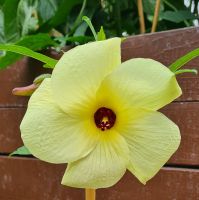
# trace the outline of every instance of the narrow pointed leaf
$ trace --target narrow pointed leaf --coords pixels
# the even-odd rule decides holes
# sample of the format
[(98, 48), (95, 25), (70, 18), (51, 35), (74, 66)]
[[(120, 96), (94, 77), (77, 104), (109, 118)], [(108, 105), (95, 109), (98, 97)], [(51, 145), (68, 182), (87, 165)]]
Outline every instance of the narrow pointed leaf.
[[(20, 40), (13, 44), (25, 47), (30, 49), (33, 51), (39, 51), (46, 48), (46, 47), (51, 46), (56, 47), (56, 44), (48, 34), (40, 33), (33, 35), (29, 35), (21, 38)], [(0, 55), (0, 69), (7, 68), (5, 67), (9, 66), (14, 63), (18, 60), (20, 60), (23, 56), (20, 54), (15, 53), (11, 52), (0, 51), (0, 53), (2, 52), (5, 54)]]
[[(22, 55), (31, 57), (40, 61), (44, 63), (48, 66), (50, 67), (48, 68), (54, 68), (55, 64), (56, 66), (57, 60), (54, 59), (37, 52), (35, 52), (28, 48), (22, 46), (14, 45), (0, 45), (0, 50), (8, 51), (20, 54)], [(1, 65), (0, 67), (1, 69)]]
[(175, 72), (179, 69), (184, 65), (190, 61), (198, 56), (199, 56), (199, 48), (198, 48), (194, 50), (181, 57), (178, 59), (173, 63), (169, 66), (169, 69), (173, 72)]

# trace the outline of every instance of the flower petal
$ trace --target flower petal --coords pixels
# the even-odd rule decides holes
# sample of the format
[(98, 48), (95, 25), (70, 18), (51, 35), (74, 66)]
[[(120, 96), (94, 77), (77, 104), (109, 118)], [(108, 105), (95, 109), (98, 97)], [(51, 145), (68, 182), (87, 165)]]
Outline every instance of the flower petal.
[(177, 149), (180, 143), (180, 135), (179, 128), (171, 121), (161, 113), (157, 112), (150, 112), (144, 116), (143, 116), (138, 119), (131, 122), (125, 126), (123, 126), (123, 130), (120, 130), (121, 133), (126, 140), (129, 146), (130, 152), (130, 162), (128, 166), (128, 169), (144, 184), (155, 175)]
[(52, 97), (51, 84), (51, 79), (45, 79), (40, 86), (34, 93), (30, 99), (27, 111), (24, 117), (20, 127), (22, 134), (22, 138), (26, 146), (30, 151), (34, 155), (42, 160), (53, 163), (62, 163), (71, 162), (81, 158), (89, 154), (92, 149), (96, 146), (98, 135), (94, 130), (92, 123), (86, 117), (83, 121), (76, 118), (72, 118), (62, 111), (55, 103)]
[(81, 188), (103, 188), (108, 187), (113, 185), (124, 175), (128, 161), (128, 146), (124, 138), (120, 136), (117, 132), (110, 130), (103, 134), (100, 141), (94, 150), (86, 157), (73, 163), (69, 163), (68, 167), (66, 171), (62, 180), (62, 184), (64, 185)]
[(125, 62), (119, 67), (106, 77), (101, 86), (98, 92), (107, 102), (110, 98), (115, 99), (122, 105), (127, 108), (134, 107), (148, 109), (153, 110), (157, 110), (165, 105), (169, 103), (181, 95), (181, 90), (177, 82), (174, 74), (166, 67), (160, 63), (156, 61), (149, 59), (140, 58), (136, 58)]
[(84, 45), (79, 46), (65, 53), (59, 61), (56, 66), (52, 74), (52, 80), (53, 94), (57, 103), (58, 103), (60, 107), (68, 113), (76, 105), (86, 105), (91, 101), (87, 99), (95, 98), (95, 94), (105, 76), (111, 72), (115, 68), (121, 64), (121, 49), (120, 51), (121, 39), (119, 38), (114, 38), (108, 40), (89, 43)]

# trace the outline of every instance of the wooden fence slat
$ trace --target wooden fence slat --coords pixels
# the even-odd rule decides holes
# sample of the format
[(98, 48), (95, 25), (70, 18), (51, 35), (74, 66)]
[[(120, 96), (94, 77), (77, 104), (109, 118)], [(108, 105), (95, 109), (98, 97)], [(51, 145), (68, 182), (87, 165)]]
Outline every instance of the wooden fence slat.
[(27, 104), (28, 98), (24, 97), (19, 97), (12, 95), (12, 89), (16, 87), (20, 87), (25, 86), (30, 84), (33, 79), (34, 78), (31, 78), (30, 68), (27, 67), (29, 62), (27, 58), (24, 58), (13, 65), (7, 69), (1, 70), (0, 73), (0, 83), (1, 87), (0, 98), (0, 107), (17, 106), (23, 106)]
[(174, 168), (164, 168), (153, 178), (144, 186), (139, 183), (130, 173), (126, 173), (119, 183), (109, 189), (104, 189), (100, 191), (97, 191), (97, 200), (155, 200), (199, 200), (199, 192), (198, 188), (199, 184), (199, 170), (188, 169)]
[[(151, 58), (161, 62), (167, 66), (169, 65), (177, 59), (192, 50), (199, 47), (199, 30), (198, 26), (193, 28), (187, 28), (179, 29), (171, 31), (167, 31), (149, 34), (134, 36), (127, 38), (122, 44), (122, 60), (125, 61), (134, 58), (138, 57)], [(183, 95), (177, 101), (194, 101), (199, 100), (199, 75), (187, 74), (182, 75), (178, 75), (178, 79), (183, 91)], [(199, 70), (199, 57), (193, 60), (186, 65), (186, 68), (195, 68)]]
[[(166, 31), (154, 33), (140, 35), (128, 37), (122, 44), (122, 60), (125, 61), (131, 58), (137, 57), (141, 57), (150, 58), (157, 60), (167, 65), (171, 64), (173, 62), (181, 56), (196, 48), (199, 48), (199, 27), (193, 27), (191, 28), (186, 28), (178, 29), (170, 31)], [(197, 58), (192, 62), (191, 66), (198, 67), (198, 62), (199, 58)]]
[[(67, 165), (55, 165), (46, 163), (33, 158), (10, 157), (0, 156), (0, 199), (7, 200), (84, 200), (84, 191), (81, 189), (77, 189), (61, 186), (61, 179)], [(136, 180), (128, 171), (120, 182), (111, 188), (97, 190), (97, 200), (175, 200), (199, 200), (199, 169), (195, 169), (166, 167), (161, 170), (155, 178), (153, 178), (145, 187)], [(34, 77), (46, 71), (42, 68), (42, 64), (32, 59), (24, 58), (15, 64), (11, 68), (0, 71), (0, 83), (1, 87), (0, 98), (0, 153), (10, 153), (22, 144), (20, 136), (19, 126), (24, 114), (28, 99), (29, 98), (12, 96), (11, 92), (14, 87), (21, 87), (32, 83)], [(199, 75), (185, 74), (177, 76), (183, 91), (183, 95), (174, 103), (173, 103), (160, 110), (164, 113), (177, 124), (179, 125), (182, 136), (182, 141), (179, 149), (168, 162), (169, 165), (187, 166), (191, 166), (197, 168), (199, 165), (199, 122)], [(199, 28), (187, 28), (178, 30), (135, 36), (131, 37), (122, 43), (122, 61), (138, 57), (152, 58), (168, 65), (189, 51), (199, 47)], [(195, 68), (199, 70), (199, 58), (196, 59), (187, 64), (186, 68)], [(52, 55), (57, 58), (57, 53)]]
[[(199, 28), (188, 28), (184, 29), (180, 29), (172, 31), (168, 31), (150, 34), (141, 35), (130, 37), (122, 43), (122, 60), (124, 61), (132, 58), (139, 57), (143, 57), (152, 58), (157, 60), (167, 65), (168, 65), (174, 61), (178, 58), (191, 50), (199, 47)], [(0, 83), (1, 87), (0, 100), (0, 107), (7, 106), (26, 106), (27, 102), (27, 98), (21, 97), (15, 97), (10, 93), (14, 87), (25, 86), (31, 83), (36, 76), (41, 73), (47, 71), (42, 68), (42, 64), (32, 59), (24, 58), (9, 68), (0, 72)], [(183, 91), (183, 95), (177, 101), (199, 101), (199, 75), (186, 74), (184, 75), (178, 75), (179, 82), (182, 87)], [(195, 68), (199, 69), (199, 58), (197, 58), (191, 62), (186, 66), (189, 68)], [(58, 58), (61, 55), (56, 55), (53, 51), (51, 55)]]
[(0, 83), (1, 87), (0, 100), (0, 107), (22, 107), (26, 106), (28, 101), (28, 97), (24, 97), (16, 96), (12, 95), (12, 89), (16, 87), (21, 87), (29, 85), (33, 82), (34, 78), (43, 73), (47, 73), (53, 71), (42, 67), (43, 64), (41, 62), (25, 57), (24, 58), (20, 60), (8, 68), (3, 70), (0, 70)]
[[(0, 199), (5, 200), (67, 200), (84, 200), (84, 190), (67, 187), (63, 186), (60, 184), (62, 176), (65, 170), (65, 165), (54, 165), (43, 162), (36, 159), (20, 158), (14, 158), (0, 157)], [(173, 199), (180, 200), (199, 200), (199, 170), (174, 168), (163, 168), (153, 179), (148, 182), (145, 186), (138, 182), (136, 178), (128, 172), (125, 175), (116, 185), (110, 188), (97, 190), (97, 200), (169, 200)]]
[(0, 108), (0, 153), (10, 153), (14, 151), (17, 148), (23, 145), (23, 143), (20, 136), (21, 135), (20, 132), (19, 127), (22, 119), (24, 115), (26, 109), (24, 108)]
[(165, 115), (179, 126), (181, 134), (182, 140), (181, 138), (181, 143), (179, 148), (177, 151), (168, 162), (170, 164), (190, 165), (194, 165), (199, 166), (199, 133), (198, 135), (199, 129), (199, 102), (182, 102), (180, 103), (177, 102), (170, 104), (162, 109), (160, 111), (164, 113)]
[[(189, 102), (177, 103), (177, 102), (169, 105), (162, 109), (162, 112), (171, 119), (177, 124), (179, 125), (181, 132), (182, 137), (182, 141), (180, 147), (170, 160), (168, 164), (191, 165), (199, 165), (199, 133), (198, 135), (199, 129), (199, 102)], [(7, 108), (0, 108), (0, 125), (1, 129), (0, 134), (0, 152), (5, 153), (10, 153), (18, 147), (22, 145), (22, 142), (20, 136), (19, 126), (25, 112), (25, 108), (15, 108), (11, 109)]]
[(5, 200), (59, 200), (72, 199), (76, 200), (83, 199), (84, 195), (82, 190), (78, 190), (67, 187), (61, 186), (61, 179), (65, 169), (67, 165), (54, 165), (43, 162), (36, 159), (20, 158), (16, 158), (0, 157), (0, 199)]

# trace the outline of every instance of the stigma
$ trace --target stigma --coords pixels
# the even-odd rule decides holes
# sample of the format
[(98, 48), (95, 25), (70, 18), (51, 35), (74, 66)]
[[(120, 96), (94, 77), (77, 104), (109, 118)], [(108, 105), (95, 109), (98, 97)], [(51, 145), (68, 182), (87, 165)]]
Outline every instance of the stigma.
[(116, 119), (116, 115), (111, 109), (104, 107), (99, 108), (95, 113), (94, 116), (94, 120), (97, 128), (101, 129), (103, 131), (107, 130), (113, 127), (115, 123)]

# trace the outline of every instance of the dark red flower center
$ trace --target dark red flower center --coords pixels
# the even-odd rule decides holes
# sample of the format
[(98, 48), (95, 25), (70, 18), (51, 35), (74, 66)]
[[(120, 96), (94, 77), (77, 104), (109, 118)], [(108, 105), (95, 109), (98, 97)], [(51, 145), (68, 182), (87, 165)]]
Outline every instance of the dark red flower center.
[(102, 107), (100, 108), (95, 112), (94, 117), (95, 123), (97, 127), (98, 128), (99, 128), (103, 131), (104, 131), (111, 128), (115, 124), (116, 116), (114, 112), (110, 109), (105, 107)]

